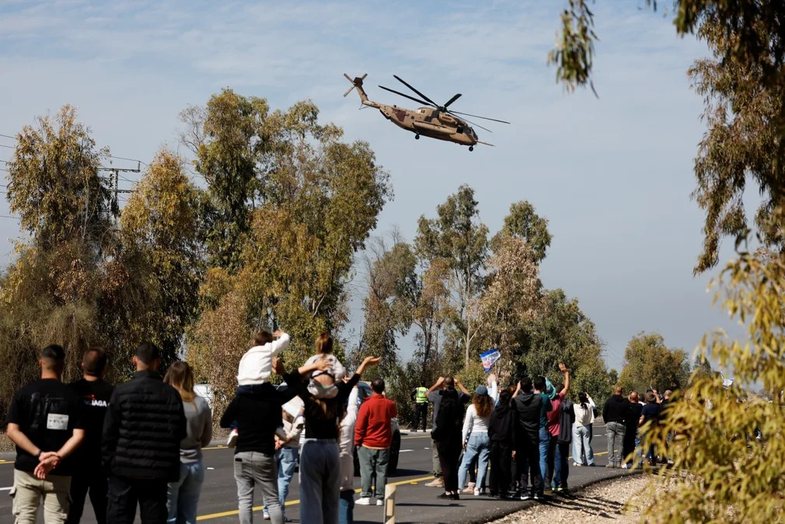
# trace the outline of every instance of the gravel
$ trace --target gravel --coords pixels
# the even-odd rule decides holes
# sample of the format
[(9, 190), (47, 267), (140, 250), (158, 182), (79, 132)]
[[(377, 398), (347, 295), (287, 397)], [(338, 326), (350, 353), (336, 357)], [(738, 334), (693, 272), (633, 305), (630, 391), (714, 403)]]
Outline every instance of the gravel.
[(627, 523), (635, 523), (640, 521), (640, 512), (636, 509), (640, 504), (641, 493), (652, 478), (645, 475), (635, 475), (594, 485), (573, 495), (556, 497), (551, 497), (548, 501), (520, 511), (499, 520), (495, 520), (490, 524), (510, 524), (522, 522), (547, 524), (570, 523), (592, 524), (612, 522)]

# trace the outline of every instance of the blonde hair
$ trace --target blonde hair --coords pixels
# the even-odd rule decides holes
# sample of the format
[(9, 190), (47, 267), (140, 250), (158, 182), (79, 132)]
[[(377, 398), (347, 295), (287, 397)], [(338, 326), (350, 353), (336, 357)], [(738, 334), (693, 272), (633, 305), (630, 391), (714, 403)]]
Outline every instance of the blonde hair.
[(327, 333), (323, 331), (317, 338), (315, 342), (315, 347), (316, 353), (327, 354), (332, 353), (333, 349), (333, 340), (331, 336)]
[(164, 382), (170, 385), (176, 389), (184, 402), (192, 402), (196, 395), (194, 389), (194, 381), (192, 369), (185, 361), (176, 361), (168, 369), (164, 377)]

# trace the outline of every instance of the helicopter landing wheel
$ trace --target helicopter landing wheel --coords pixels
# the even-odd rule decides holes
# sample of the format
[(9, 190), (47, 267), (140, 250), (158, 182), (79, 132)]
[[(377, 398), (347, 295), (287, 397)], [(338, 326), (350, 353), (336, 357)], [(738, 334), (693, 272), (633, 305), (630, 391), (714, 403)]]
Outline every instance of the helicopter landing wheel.
[(469, 146), (469, 151), (473, 151), (474, 149), (474, 147), (473, 146)]
[(419, 140), (420, 139), (420, 135), (418, 134), (416, 134), (415, 137), (416, 140)]

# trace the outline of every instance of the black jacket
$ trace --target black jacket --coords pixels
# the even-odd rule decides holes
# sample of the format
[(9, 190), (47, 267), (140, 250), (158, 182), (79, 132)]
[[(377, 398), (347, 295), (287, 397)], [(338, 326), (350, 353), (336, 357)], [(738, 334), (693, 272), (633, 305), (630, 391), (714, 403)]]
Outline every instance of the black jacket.
[(186, 422), (181, 397), (175, 389), (163, 383), (159, 374), (151, 371), (138, 371), (131, 381), (116, 386), (110, 400), (110, 404), (104, 420), (102, 460), (108, 472), (112, 475), (134, 479), (162, 479), (173, 481), (179, 478), (179, 443), (186, 435)]
[(629, 401), (620, 395), (612, 395), (606, 402), (603, 409), (603, 419), (606, 424), (610, 422), (616, 422), (624, 424), (629, 412)]
[(520, 440), (525, 435), (532, 439), (537, 440), (540, 427), (544, 400), (540, 394), (520, 392), (513, 400), (513, 408), (516, 418), (516, 438)]
[(488, 434), (491, 441), (510, 445), (514, 444), (515, 438), (515, 413), (510, 405), (503, 405), (500, 403), (495, 408), (491, 415), (488, 425)]
[[(275, 454), (275, 446), (274, 435), (277, 427), (282, 425), (282, 406), (296, 395), (297, 389), (293, 387), (278, 389), (270, 383), (266, 383), (255, 385), (245, 391), (239, 391), (226, 409), (220, 421), (220, 427), (227, 428), (236, 423), (239, 435), (235, 449), (235, 453), (246, 452), (259, 452), (271, 455)], [(286, 384), (293, 384), (301, 378), (295, 373), (286, 376)]]

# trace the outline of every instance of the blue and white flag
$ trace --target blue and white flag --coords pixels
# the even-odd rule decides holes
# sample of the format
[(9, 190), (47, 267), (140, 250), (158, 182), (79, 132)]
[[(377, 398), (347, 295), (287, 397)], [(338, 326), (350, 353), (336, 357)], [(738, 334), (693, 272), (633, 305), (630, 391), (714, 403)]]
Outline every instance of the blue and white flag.
[(492, 348), (485, 351), (480, 354), (481, 359), (484, 370), (487, 374), (491, 369), (496, 361), (500, 359), (501, 355), (500, 351), (496, 348)]

